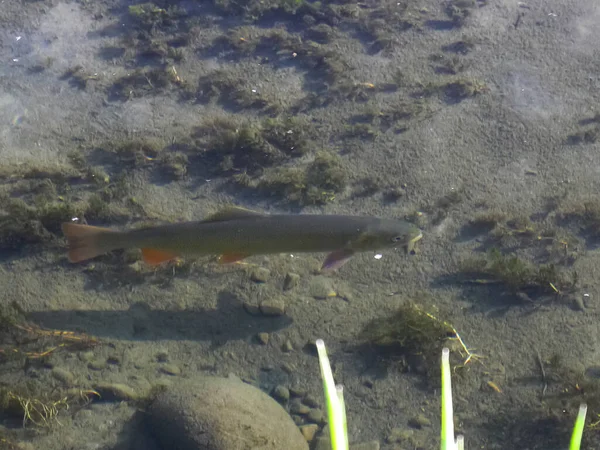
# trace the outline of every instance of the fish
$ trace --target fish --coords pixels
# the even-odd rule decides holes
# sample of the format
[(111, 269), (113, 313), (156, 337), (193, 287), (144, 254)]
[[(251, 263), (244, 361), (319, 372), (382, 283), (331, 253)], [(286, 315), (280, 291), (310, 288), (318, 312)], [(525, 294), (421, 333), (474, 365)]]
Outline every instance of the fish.
[(141, 248), (143, 260), (150, 265), (156, 265), (186, 256), (219, 255), (219, 263), (229, 263), (238, 262), (250, 256), (264, 254), (330, 252), (323, 262), (322, 271), (336, 270), (347, 262), (355, 253), (394, 247), (410, 248), (423, 237), (421, 230), (409, 222), (402, 220), (360, 216), (307, 214), (269, 214), (234, 206), (223, 209), (203, 220), (177, 223), (122, 231), (106, 228), (68, 222), (62, 224), (62, 230), (67, 240), (69, 261), (76, 264), (119, 249)]

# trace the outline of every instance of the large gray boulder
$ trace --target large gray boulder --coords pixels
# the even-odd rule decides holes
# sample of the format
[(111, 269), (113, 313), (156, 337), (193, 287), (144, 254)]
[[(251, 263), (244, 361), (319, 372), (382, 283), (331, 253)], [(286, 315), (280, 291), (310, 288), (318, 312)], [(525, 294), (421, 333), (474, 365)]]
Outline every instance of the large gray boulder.
[(235, 378), (203, 377), (180, 381), (159, 394), (150, 406), (148, 419), (153, 432), (163, 447), (170, 450), (308, 450), (308, 444), (287, 412), (274, 400), (262, 391)]

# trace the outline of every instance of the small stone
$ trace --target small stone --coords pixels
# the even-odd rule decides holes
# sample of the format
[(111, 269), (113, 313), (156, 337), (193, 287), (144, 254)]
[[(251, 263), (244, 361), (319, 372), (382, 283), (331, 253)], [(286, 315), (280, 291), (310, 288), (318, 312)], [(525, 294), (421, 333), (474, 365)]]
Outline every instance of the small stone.
[(269, 333), (263, 332), (261, 332), (257, 334), (257, 341), (263, 345), (267, 345), (269, 341), (269, 337), (270, 337)]
[(306, 424), (308, 425), (303, 425), (299, 427), (300, 430), (307, 442), (312, 442), (318, 430), (318, 425), (314, 424)]
[(309, 394), (310, 395), (306, 395), (302, 402), (310, 407), (315, 408), (320, 406), (319, 401), (314, 397)]
[(288, 273), (287, 273), (285, 278), (283, 288), (284, 286), (284, 290), (290, 290), (297, 286), (298, 283), (300, 279), (300, 275), (290, 272)]
[(101, 395), (101, 399), (110, 401), (113, 400), (122, 400), (126, 401), (131, 400), (137, 400), (138, 396), (133, 388), (124, 384), (118, 383), (100, 383), (96, 385), (95, 384), (94, 389)]
[(294, 365), (287, 362), (281, 364), (280, 368), (289, 375), (290, 375), (295, 372), (296, 372), (296, 368)]
[(409, 421), (409, 425), (416, 428), (420, 429), (422, 428), (431, 426), (431, 421), (426, 417), (422, 414), (420, 414), (415, 417), (411, 418)]
[(276, 386), (272, 393), (272, 396), (277, 400), (282, 402), (286, 402), (289, 400), (290, 394), (289, 389), (284, 386), (280, 385)]
[(291, 387), (290, 390), (290, 394), (295, 397), (304, 397), (306, 394), (306, 390), (302, 388), (298, 387)]
[(290, 340), (288, 338), (282, 346), (282, 351), (286, 352), (290, 352), (293, 351), (293, 346)]
[(309, 290), (310, 294), (313, 298), (321, 300), (332, 297), (336, 297), (337, 293), (333, 287), (333, 283), (332, 280), (323, 276), (318, 276), (313, 278), (309, 286)]
[(167, 364), (161, 365), (159, 369), (162, 373), (173, 376), (179, 375), (181, 374), (181, 370), (177, 365), (168, 363)]
[(293, 414), (306, 415), (310, 412), (310, 408), (302, 403), (297, 399), (290, 403), (290, 413)]
[(250, 275), (250, 279), (255, 282), (260, 283), (265, 283), (268, 279), (270, 276), (270, 270), (262, 267), (258, 267), (253, 270)]
[(317, 408), (313, 408), (315, 409), (311, 409), (307, 416), (308, 421), (313, 423), (320, 424), (324, 422), (324, 416), (323, 412), (319, 409)]
[(270, 316), (282, 316), (285, 312), (285, 303), (282, 299), (278, 298), (273, 298), (264, 300), (260, 304), (260, 310), (263, 315)]
[(103, 370), (105, 369), (107, 365), (105, 360), (99, 359), (94, 359), (88, 363), (88, 368), (92, 370), (96, 370), (98, 371)]
[(70, 372), (66, 370), (58, 368), (54, 368), (51, 372), (51, 376), (62, 383), (67, 386), (69, 386), (73, 385), (74, 381), (74, 375)]
[(259, 305), (254, 302), (250, 300), (244, 300), (243, 305), (243, 306), (246, 311), (247, 312), (252, 315), (260, 315), (261, 311)]

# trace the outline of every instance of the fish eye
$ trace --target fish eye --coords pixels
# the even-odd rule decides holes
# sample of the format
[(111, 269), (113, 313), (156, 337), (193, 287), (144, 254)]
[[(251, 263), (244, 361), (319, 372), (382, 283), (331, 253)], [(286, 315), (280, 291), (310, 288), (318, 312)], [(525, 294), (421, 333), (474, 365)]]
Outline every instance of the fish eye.
[(395, 242), (401, 242), (403, 240), (403, 236), (396, 236), (392, 238), (392, 241)]

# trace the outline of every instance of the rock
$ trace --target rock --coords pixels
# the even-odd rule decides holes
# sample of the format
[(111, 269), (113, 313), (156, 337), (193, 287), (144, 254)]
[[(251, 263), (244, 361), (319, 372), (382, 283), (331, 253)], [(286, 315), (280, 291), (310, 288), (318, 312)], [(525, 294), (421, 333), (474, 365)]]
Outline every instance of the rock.
[(422, 414), (420, 414), (415, 417), (411, 418), (409, 421), (409, 425), (415, 428), (419, 428), (420, 429), (426, 427), (431, 426), (431, 421)]
[(281, 385), (277, 385), (273, 391), (272, 396), (277, 400), (282, 402), (286, 402), (289, 400), (290, 394), (289, 389)]
[(310, 294), (313, 298), (322, 300), (328, 298), (338, 296), (333, 286), (332, 280), (323, 276), (317, 276), (312, 279), (309, 286), (309, 290)]
[(262, 267), (258, 267), (258, 268), (253, 269), (250, 275), (250, 279), (255, 282), (259, 283), (263, 283), (267, 281), (270, 276), (270, 270)]
[(92, 387), (101, 395), (101, 399), (110, 401), (113, 400), (137, 400), (139, 397), (134, 389), (124, 384), (118, 383), (99, 383)]
[(263, 332), (261, 332), (257, 334), (257, 341), (263, 345), (267, 345), (269, 341), (270, 336), (269, 333)]
[(319, 402), (316, 398), (309, 394), (308, 396), (307, 394), (303, 400), (303, 403), (313, 408), (320, 407)]
[(177, 366), (178, 365), (166, 363), (168, 364), (161, 365), (159, 369), (160, 371), (161, 372), (165, 374), (174, 376), (182, 374), (181, 373), (181, 369)]
[(252, 315), (260, 315), (261, 311), (259, 305), (253, 302), (252, 300), (247, 299), (243, 301), (243, 306), (247, 313), (251, 314)]
[(314, 424), (306, 424), (308, 425), (303, 425), (299, 427), (300, 431), (306, 440), (308, 442), (312, 442), (318, 430), (318, 425)]
[(290, 414), (306, 415), (310, 412), (310, 408), (302, 403), (297, 399), (295, 399), (290, 405)]
[(51, 372), (51, 376), (62, 383), (66, 386), (72, 386), (74, 382), (74, 375), (70, 372), (66, 370), (58, 368), (54, 368)]
[(285, 302), (280, 298), (271, 298), (263, 300), (260, 304), (260, 310), (263, 315), (270, 316), (282, 316), (285, 312)]
[(289, 339), (287, 340), (286, 340), (282, 346), (282, 351), (287, 352), (285, 353), (293, 351), (293, 345)]
[(300, 275), (290, 272), (286, 274), (286, 275), (283, 286), (284, 290), (290, 290), (297, 286), (298, 283), (300, 279)]
[(320, 409), (316, 408), (312, 409), (311, 409), (307, 416), (307, 420), (312, 423), (320, 424), (325, 422), (323, 413)]
[(250, 450), (259, 448), (263, 450), (308, 450), (307, 442), (285, 410), (274, 400), (257, 388), (236, 380), (214, 377), (200, 377), (195, 379), (183, 380), (158, 394), (148, 409), (148, 422), (156, 437), (164, 447), (173, 450)]

